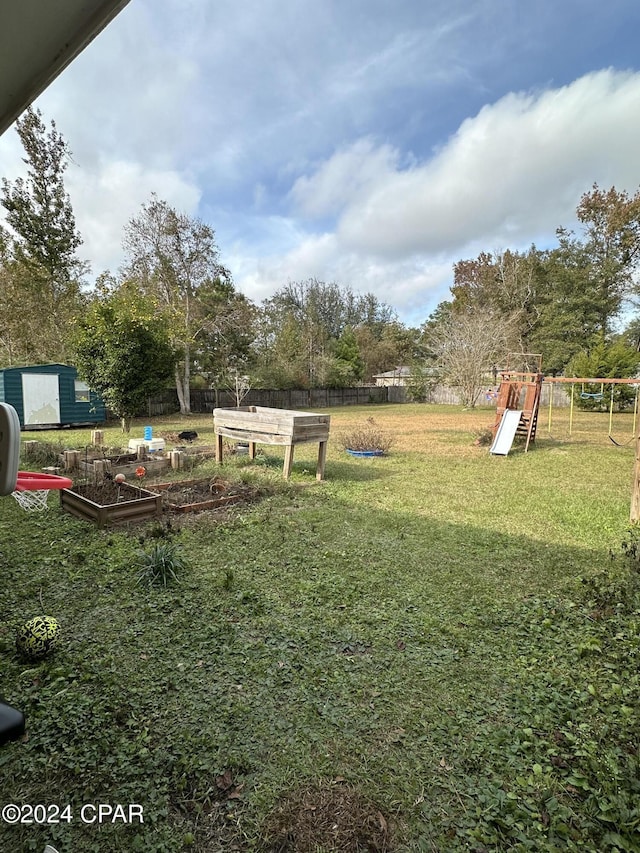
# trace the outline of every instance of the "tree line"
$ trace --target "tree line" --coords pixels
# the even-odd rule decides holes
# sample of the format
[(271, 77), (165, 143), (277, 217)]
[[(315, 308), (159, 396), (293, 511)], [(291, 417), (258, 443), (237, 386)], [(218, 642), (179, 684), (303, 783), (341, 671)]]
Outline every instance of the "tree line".
[(556, 246), (542, 250), (486, 252), (454, 264), (451, 294), (418, 328), (401, 324), (394, 309), (371, 293), (355, 293), (350, 287), (311, 279), (287, 283), (259, 306), (235, 289), (232, 273), (223, 263), (212, 227), (181, 212), (153, 194), (125, 226), (122, 238), (125, 261), (117, 273), (103, 272), (91, 287), (86, 284), (90, 266), (80, 256), (82, 243), (64, 181), (71, 151), (52, 120), (48, 127), (39, 111), (29, 109), (15, 125), (24, 150), (26, 177), (2, 181), (0, 196), (8, 227), (0, 226), (0, 367), (51, 362), (75, 363), (81, 375), (125, 421), (146, 396), (175, 383), (182, 413), (189, 413), (191, 387), (243, 388), (342, 387), (372, 381), (375, 374), (406, 365), (412, 368), (410, 394), (423, 399), (432, 383), (446, 381), (461, 387), (466, 405), (475, 405), (488, 371), (505, 366), (507, 353), (543, 353), (545, 372), (603, 376), (632, 375), (639, 365), (640, 319), (632, 317), (640, 250), (640, 195), (593, 186), (581, 199), (576, 212), (580, 234), (559, 227)]

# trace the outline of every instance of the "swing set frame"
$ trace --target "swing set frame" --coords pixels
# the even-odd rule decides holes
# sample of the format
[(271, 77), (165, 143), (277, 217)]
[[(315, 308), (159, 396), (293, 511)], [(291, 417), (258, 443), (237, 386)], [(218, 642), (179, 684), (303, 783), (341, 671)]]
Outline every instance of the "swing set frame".
[[(521, 413), (519, 428), (526, 437), (525, 453), (535, 436), (536, 426), (543, 381), (552, 384), (572, 384), (569, 434), (571, 434), (573, 423), (574, 393), (575, 385), (579, 383), (586, 385), (600, 384), (602, 396), (606, 385), (634, 385), (636, 390), (633, 418), (633, 436), (629, 443), (635, 439), (635, 457), (630, 515), (630, 523), (635, 524), (640, 523), (640, 435), (635, 435), (639, 409), (640, 389), (640, 378), (619, 378), (615, 379), (568, 377), (543, 377), (538, 363), (538, 372), (522, 373), (502, 371), (498, 402), (499, 415), (504, 414), (505, 410), (519, 409)], [(612, 437), (613, 395), (612, 393), (609, 409), (609, 438), (616, 446), (622, 446)], [(550, 433), (553, 396), (551, 393), (549, 404), (549, 416), (548, 429)], [(500, 421), (500, 417), (494, 426), (494, 435)]]
[[(601, 392), (594, 394), (586, 394), (582, 390), (581, 397), (588, 399), (601, 399), (604, 394), (604, 385), (634, 385), (636, 390), (633, 413), (632, 434), (631, 442), (636, 437), (636, 426), (639, 410), (640, 378), (593, 378), (571, 377), (545, 377), (544, 382), (552, 384), (571, 384), (570, 399), (569, 430), (569, 436), (572, 436), (574, 408), (574, 389), (577, 384), (582, 384), (583, 390), (585, 385), (600, 385)], [(609, 424), (608, 437), (614, 444), (621, 446), (612, 436), (613, 412), (613, 394), (612, 392), (609, 407)], [(549, 398), (549, 407), (547, 432), (551, 432), (553, 400), (552, 392)]]

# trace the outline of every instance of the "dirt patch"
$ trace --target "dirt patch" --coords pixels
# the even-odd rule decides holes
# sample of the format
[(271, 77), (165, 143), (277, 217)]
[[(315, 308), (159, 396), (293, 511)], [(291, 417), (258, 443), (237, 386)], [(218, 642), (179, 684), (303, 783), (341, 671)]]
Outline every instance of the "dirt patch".
[(318, 850), (346, 853), (387, 853), (391, 850), (389, 821), (377, 805), (366, 798), (356, 789), (348, 785), (336, 782), (302, 789), (283, 799), (267, 821), (263, 833), (264, 842), (260, 853), (314, 853)]
[(247, 503), (255, 501), (260, 498), (260, 490), (254, 486), (241, 483), (232, 483), (217, 477), (197, 480), (179, 481), (159, 486), (150, 484), (137, 486), (133, 484), (125, 483), (120, 484), (111, 479), (106, 479), (99, 483), (78, 484), (73, 487), (73, 491), (101, 506), (106, 506), (135, 500), (148, 496), (149, 492), (162, 495), (164, 507), (169, 511), (190, 508), (194, 510), (201, 509), (212, 509), (242, 502)]
[(241, 483), (231, 483), (217, 476), (213, 478), (163, 484), (154, 487), (162, 494), (166, 506), (177, 511), (211, 509), (241, 502), (245, 503), (252, 502), (258, 499), (260, 495), (260, 490), (254, 486)]

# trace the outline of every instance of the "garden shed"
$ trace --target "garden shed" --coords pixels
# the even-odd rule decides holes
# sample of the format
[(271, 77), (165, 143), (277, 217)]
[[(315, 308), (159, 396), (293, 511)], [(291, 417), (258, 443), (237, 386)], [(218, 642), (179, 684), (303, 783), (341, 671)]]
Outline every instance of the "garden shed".
[(90, 390), (86, 384), (78, 379), (76, 367), (60, 364), (41, 365), (3, 368), (0, 372), (0, 402), (8, 403), (16, 409), (22, 429), (57, 427), (102, 423), (106, 418), (104, 403), (96, 393)]

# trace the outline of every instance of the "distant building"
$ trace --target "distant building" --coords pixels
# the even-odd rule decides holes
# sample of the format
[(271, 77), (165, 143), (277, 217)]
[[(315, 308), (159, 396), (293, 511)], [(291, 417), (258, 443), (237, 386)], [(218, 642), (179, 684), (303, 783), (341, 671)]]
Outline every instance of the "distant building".
[(373, 375), (377, 387), (406, 386), (412, 375), (411, 367), (405, 366), (399, 366), (393, 370)]

